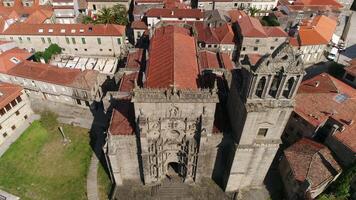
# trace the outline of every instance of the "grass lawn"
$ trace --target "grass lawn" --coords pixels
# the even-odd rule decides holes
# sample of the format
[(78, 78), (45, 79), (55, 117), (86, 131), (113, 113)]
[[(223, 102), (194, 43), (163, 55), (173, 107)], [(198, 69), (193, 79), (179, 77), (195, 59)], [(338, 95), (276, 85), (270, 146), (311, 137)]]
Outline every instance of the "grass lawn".
[(49, 113), (44, 113), (40, 121), (35, 121), (9, 149), (0, 159), (0, 188), (20, 197), (25, 200), (29, 199), (40, 200), (44, 199), (59, 200), (74, 200), (86, 199), (86, 177), (90, 161), (91, 153), (91, 148), (89, 145), (89, 135), (87, 129), (61, 124), (67, 137), (71, 140), (71, 144), (63, 145), (61, 133), (57, 130), (58, 124), (54, 115)]
[(100, 162), (98, 164), (98, 181), (99, 199), (101, 200), (105, 200), (109, 199), (110, 192), (111, 188), (111, 184), (112, 185), (108, 174), (106, 172), (103, 166), (102, 166)]

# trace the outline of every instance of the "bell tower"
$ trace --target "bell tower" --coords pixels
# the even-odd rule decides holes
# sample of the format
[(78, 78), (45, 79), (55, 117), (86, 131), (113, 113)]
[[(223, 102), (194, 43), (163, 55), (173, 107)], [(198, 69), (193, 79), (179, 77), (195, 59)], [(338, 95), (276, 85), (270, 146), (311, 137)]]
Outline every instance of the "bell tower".
[(228, 102), (229, 114), (233, 131), (233, 136), (235, 144), (235, 151), (230, 157), (231, 168), (226, 181), (226, 191), (235, 191), (239, 189), (252, 186), (253, 187), (262, 185), (265, 177), (278, 149), (281, 142), (280, 138), (287, 122), (293, 109), (295, 96), (304, 74), (304, 68), (301, 58), (289, 44), (282, 44), (276, 51), (269, 55), (264, 56), (254, 65), (243, 65), (233, 76)]

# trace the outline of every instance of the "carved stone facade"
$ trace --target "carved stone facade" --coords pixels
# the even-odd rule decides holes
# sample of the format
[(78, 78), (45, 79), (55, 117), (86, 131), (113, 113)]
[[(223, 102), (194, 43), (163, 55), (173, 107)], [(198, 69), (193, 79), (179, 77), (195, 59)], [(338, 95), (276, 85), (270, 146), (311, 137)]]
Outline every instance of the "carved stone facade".
[(171, 89), (165, 90), (136, 88), (132, 99), (135, 107), (135, 116), (138, 129), (137, 134), (139, 138), (141, 156), (139, 155), (145, 184), (153, 184), (158, 183), (165, 178), (170, 165), (176, 166), (177, 173), (183, 178), (185, 182), (192, 182), (196, 180), (199, 172), (199, 156), (202, 145), (201, 138), (207, 137), (211, 135), (215, 111), (215, 106), (218, 99), (216, 93), (208, 90), (188, 91)]

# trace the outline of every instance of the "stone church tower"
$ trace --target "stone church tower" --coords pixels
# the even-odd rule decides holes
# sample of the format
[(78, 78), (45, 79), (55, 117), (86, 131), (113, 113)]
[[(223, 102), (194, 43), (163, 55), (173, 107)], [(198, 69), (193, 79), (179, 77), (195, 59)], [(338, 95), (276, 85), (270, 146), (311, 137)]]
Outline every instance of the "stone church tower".
[(301, 58), (288, 44), (282, 44), (273, 54), (264, 56), (254, 65), (245, 65), (234, 74), (232, 81), (228, 102), (228, 107), (235, 145), (235, 151), (232, 155), (230, 160), (231, 168), (226, 181), (226, 191), (235, 191), (245, 187), (262, 185), (263, 181), (281, 143), (281, 136), (287, 122), (293, 109), (295, 96), (304, 74), (304, 69)]

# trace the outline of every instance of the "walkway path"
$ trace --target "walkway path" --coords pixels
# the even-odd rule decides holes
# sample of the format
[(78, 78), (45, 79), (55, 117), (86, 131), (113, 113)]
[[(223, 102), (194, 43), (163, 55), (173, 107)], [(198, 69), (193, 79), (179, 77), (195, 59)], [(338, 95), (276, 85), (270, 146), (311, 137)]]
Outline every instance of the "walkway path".
[(19, 138), (22, 134), (30, 125), (34, 120), (36, 120), (40, 119), (40, 116), (36, 114), (33, 114), (20, 126), (15, 130), (15, 132), (8, 136), (8, 137), (0, 146), (0, 157), (4, 154), (11, 145), (13, 143)]
[(0, 199), (11, 200), (19, 200), (20, 198), (16, 196), (6, 192), (2, 190), (0, 190)]
[(87, 178), (87, 194), (88, 200), (99, 200), (98, 185), (97, 175), (98, 167), (98, 161), (99, 161), (95, 153), (93, 152), (91, 159), (91, 161)]

